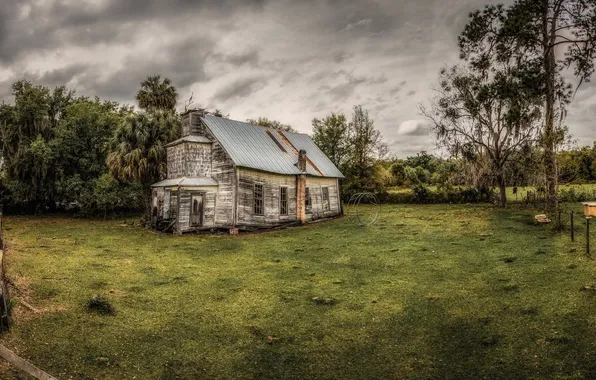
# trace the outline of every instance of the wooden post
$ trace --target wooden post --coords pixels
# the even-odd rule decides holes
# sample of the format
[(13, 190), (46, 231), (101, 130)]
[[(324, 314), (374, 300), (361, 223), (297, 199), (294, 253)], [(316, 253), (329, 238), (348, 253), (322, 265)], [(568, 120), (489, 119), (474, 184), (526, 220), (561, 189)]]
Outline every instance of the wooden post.
[(180, 225), (180, 211), (181, 189), (180, 184), (178, 184), (177, 191), (177, 206), (176, 225), (176, 232), (174, 233), (181, 235), (182, 233)]
[(571, 234), (571, 240), (573, 243), (574, 239), (574, 212), (572, 211), (570, 212), (570, 216)]
[(586, 253), (589, 257), (590, 253), (590, 234), (589, 230), (590, 230), (589, 226), (589, 222), (590, 218), (588, 216), (586, 219)]

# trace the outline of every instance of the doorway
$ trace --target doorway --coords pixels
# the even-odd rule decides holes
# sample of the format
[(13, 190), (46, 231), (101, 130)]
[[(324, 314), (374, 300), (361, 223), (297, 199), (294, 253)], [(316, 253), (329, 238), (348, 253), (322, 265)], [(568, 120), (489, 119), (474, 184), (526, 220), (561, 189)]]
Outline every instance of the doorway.
[(204, 202), (204, 194), (193, 194), (191, 197), (191, 212), (190, 219), (192, 227), (199, 227), (203, 226)]

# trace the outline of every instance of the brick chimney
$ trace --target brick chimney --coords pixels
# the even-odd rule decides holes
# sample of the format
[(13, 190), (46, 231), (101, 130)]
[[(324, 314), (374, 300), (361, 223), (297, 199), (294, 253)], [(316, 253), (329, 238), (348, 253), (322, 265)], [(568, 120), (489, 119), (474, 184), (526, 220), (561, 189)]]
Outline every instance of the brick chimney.
[(307, 160), (306, 151), (304, 150), (300, 150), (298, 156), (298, 165), (297, 165), (299, 170), (304, 173), (306, 172), (306, 166)]
[(203, 126), (200, 119), (205, 113), (205, 109), (191, 109), (182, 113), (181, 115), (182, 137), (190, 135), (204, 135)]
[(298, 156), (298, 161), (297, 166), (302, 174), (297, 175), (297, 183), (296, 187), (297, 201), (297, 219), (300, 223), (304, 224), (306, 221), (306, 211), (305, 207), (306, 193), (306, 166), (307, 158), (305, 150), (300, 150)]

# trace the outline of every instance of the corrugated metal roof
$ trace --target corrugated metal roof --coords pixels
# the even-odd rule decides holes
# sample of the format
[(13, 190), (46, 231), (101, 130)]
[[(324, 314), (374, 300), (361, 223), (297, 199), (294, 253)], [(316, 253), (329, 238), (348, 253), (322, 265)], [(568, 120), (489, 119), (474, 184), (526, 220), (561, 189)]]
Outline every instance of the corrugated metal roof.
[(205, 143), (209, 143), (213, 142), (206, 137), (202, 136), (190, 135), (188, 135), (167, 144), (166, 147), (173, 146), (179, 144), (183, 142), (188, 142)]
[(290, 132), (281, 132), (274, 129), (208, 115), (201, 118), (224, 148), (236, 165), (275, 173), (296, 175), (301, 173), (297, 166), (298, 156), (298, 151), (302, 149), (306, 151), (307, 157), (310, 161), (307, 165), (307, 173), (314, 176), (334, 177), (343, 178), (342, 174), (315, 144), (308, 135)]
[(281, 132), (291, 143), (297, 150), (305, 150), (307, 153), (307, 157), (315, 167), (307, 164), (307, 173), (313, 175), (318, 175), (315, 170), (318, 169), (326, 177), (335, 177), (342, 178), (344, 177), (337, 167), (330, 160), (317, 146), (309, 136), (305, 134), (286, 132)]
[(182, 186), (218, 186), (218, 182), (215, 179), (206, 177), (200, 178), (189, 178), (184, 177), (180, 178), (172, 179), (167, 179), (159, 182), (152, 185), (152, 187), (157, 187)]

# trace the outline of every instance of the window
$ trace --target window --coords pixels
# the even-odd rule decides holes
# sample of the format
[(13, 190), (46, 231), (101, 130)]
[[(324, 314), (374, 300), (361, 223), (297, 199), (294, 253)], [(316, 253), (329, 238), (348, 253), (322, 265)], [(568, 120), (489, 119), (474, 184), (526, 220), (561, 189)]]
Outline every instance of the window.
[(169, 213), (169, 217), (173, 219), (177, 217), (178, 205), (178, 191), (172, 191), (170, 192)]
[(280, 187), (280, 215), (288, 215), (288, 188), (286, 187)]
[(312, 211), (312, 202), (309, 189), (310, 188), (306, 187), (305, 192), (305, 209), (306, 213), (311, 213)]
[(328, 187), (323, 187), (322, 190), (322, 195), (323, 207), (324, 211), (329, 211), (330, 209), (329, 195), (329, 191)]
[(254, 186), (253, 194), (254, 196), (254, 214), (257, 215), (264, 215), (264, 203), (263, 184), (258, 184), (257, 182)]

